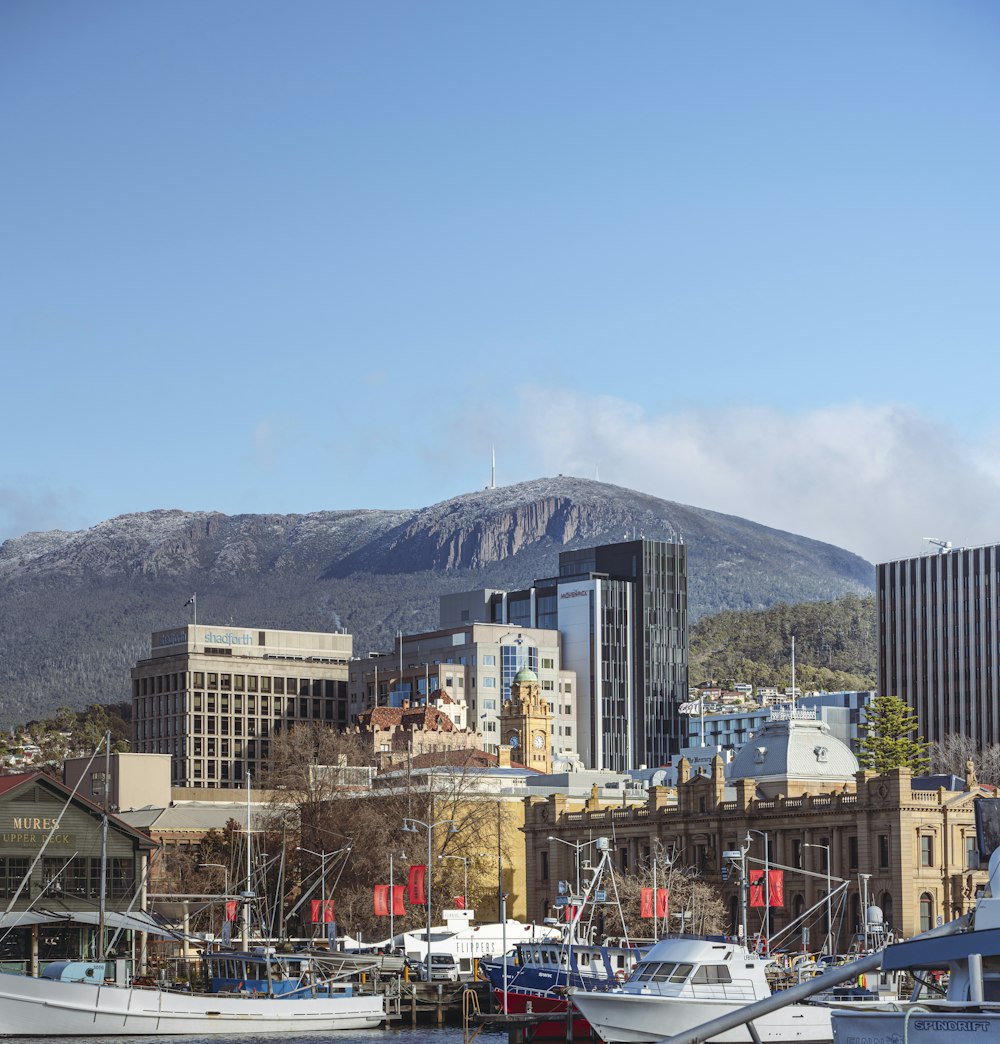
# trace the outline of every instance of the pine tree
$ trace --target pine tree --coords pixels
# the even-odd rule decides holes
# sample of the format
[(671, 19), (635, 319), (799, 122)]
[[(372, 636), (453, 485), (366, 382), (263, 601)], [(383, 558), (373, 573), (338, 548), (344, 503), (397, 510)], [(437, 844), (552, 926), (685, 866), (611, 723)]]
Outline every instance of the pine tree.
[(931, 762), (926, 754), (930, 745), (919, 737), (910, 739), (917, 726), (917, 718), (901, 698), (891, 695), (875, 697), (867, 707), (865, 723), (860, 726), (864, 733), (860, 743), (858, 759), (862, 768), (872, 770), (881, 775), (897, 767), (907, 768), (914, 772), (925, 771)]

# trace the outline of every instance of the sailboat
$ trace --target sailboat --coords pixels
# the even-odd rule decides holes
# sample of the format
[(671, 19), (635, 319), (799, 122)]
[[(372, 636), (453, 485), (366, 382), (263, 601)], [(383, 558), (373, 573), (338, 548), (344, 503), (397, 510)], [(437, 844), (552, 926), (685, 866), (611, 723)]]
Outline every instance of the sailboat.
[[(350, 982), (338, 981), (336, 969), (326, 964), (322, 955), (277, 953), (273, 947), (249, 947), (245, 933), (243, 949), (203, 953), (203, 987), (198, 990), (108, 980), (104, 936), (108, 814), (105, 806), (101, 832), (101, 880), (98, 951), (93, 961), (62, 961), (49, 964), (39, 977), (0, 973), (0, 1035), (99, 1037), (126, 1035), (256, 1035), (260, 1033), (351, 1030), (376, 1027), (386, 1019), (383, 995), (361, 992)], [(252, 898), (251, 863), (248, 851), (245, 898)]]

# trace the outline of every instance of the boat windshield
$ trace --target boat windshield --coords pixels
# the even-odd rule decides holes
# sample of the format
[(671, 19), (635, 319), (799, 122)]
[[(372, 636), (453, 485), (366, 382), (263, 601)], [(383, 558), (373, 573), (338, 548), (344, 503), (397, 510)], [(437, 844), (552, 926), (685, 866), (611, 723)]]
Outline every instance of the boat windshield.
[(685, 964), (670, 962), (641, 962), (635, 966), (630, 982), (648, 981), (681, 983), (685, 981), (695, 966), (689, 963)]

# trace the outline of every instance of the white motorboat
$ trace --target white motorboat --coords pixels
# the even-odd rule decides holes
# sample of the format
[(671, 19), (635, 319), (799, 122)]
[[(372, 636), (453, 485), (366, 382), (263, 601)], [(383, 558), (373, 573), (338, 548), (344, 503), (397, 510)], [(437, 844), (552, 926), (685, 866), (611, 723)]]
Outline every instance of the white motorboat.
[[(650, 949), (619, 988), (606, 992), (569, 991), (573, 1002), (600, 1038), (610, 1044), (652, 1042), (709, 1022), (772, 995), (764, 970), (771, 960), (757, 955), (739, 943), (722, 937), (682, 935), (665, 938)], [(832, 1039), (830, 1008), (809, 1004), (791, 1004), (753, 1021), (761, 1042), (800, 1042), (804, 1044), (828, 1044)], [(709, 1038), (709, 1044), (727, 1044), (754, 1040), (746, 1026), (739, 1026)]]

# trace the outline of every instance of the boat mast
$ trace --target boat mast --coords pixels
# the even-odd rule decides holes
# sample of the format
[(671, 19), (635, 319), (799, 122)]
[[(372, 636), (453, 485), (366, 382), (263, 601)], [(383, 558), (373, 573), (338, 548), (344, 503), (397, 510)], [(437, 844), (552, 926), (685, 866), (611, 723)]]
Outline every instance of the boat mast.
[(101, 845), (99, 899), (99, 913), (97, 961), (104, 962), (106, 958), (105, 949), (107, 882), (107, 846), (110, 780), (110, 742), (111, 734), (109, 729), (104, 736), (105, 750), (105, 766), (103, 794), (103, 800), (104, 809), (101, 826)]
[(251, 823), (251, 802), (250, 798), (251, 780), (251, 774), (248, 769), (246, 783), (246, 876), (242, 922), (242, 946), (245, 951), (249, 951), (250, 931), (250, 900), (253, 892), (252, 887), (252, 861), (251, 846), (252, 842)]

